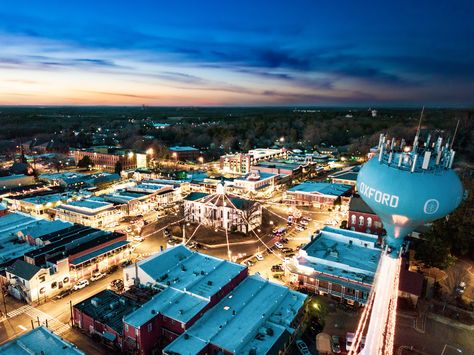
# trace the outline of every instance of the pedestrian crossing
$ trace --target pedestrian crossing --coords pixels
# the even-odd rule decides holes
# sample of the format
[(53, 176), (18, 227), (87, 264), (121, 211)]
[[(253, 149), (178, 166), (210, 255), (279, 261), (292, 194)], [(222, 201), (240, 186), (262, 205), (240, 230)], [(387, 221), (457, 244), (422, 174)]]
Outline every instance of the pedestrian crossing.
[(38, 326), (38, 320), (40, 325), (47, 326), (50, 330), (59, 335), (63, 334), (72, 327), (68, 324), (63, 323), (46, 313), (30, 305), (24, 305), (8, 313), (8, 318), (12, 318), (24, 314), (28, 315), (34, 322), (35, 326)]
[(63, 334), (65, 332), (70, 329), (70, 324), (65, 324), (61, 322), (55, 318), (44, 312), (34, 307), (29, 308), (24, 312), (34, 320), (39, 320), (40, 325), (46, 326), (55, 333), (59, 335)]
[(32, 306), (28, 305), (24, 305), (12, 311), (8, 312), (7, 316), (10, 318), (20, 315), (26, 312), (28, 309), (33, 308)]

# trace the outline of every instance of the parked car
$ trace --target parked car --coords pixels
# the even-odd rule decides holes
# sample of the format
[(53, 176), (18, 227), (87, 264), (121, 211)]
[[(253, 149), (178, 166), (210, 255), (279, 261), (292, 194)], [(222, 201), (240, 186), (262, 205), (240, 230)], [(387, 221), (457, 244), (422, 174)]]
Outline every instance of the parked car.
[(283, 271), (283, 267), (282, 264), (275, 264), (277, 265), (273, 265), (271, 269), (272, 272), (278, 272)]
[(132, 264), (132, 261), (130, 260), (126, 260), (122, 262), (121, 265), (122, 267), (126, 267)]
[(124, 288), (124, 284), (122, 280), (120, 279), (116, 279), (110, 282), (110, 287), (115, 290), (120, 291)]
[(285, 244), (289, 242), (290, 241), (286, 238), (281, 238), (280, 241), (281, 243)]
[(107, 274), (111, 274), (118, 270), (118, 265), (114, 265), (112, 266), (108, 269)]
[(308, 221), (307, 221), (304, 219), (302, 219), (299, 223), (302, 225), (306, 225), (304, 226), (308, 225)]
[(293, 249), (288, 247), (285, 247), (280, 250), (284, 253), (290, 253), (295, 251)]
[[(347, 333), (346, 334), (346, 351), (350, 351), (352, 344), (352, 343), (354, 340), (354, 333), (349, 332)], [(364, 335), (361, 339), (360, 344), (360, 349), (357, 349), (357, 351), (364, 348), (366, 338)]]
[(264, 256), (263, 258), (262, 254), (256, 254), (256, 256), (255, 256), (258, 261), (263, 261), (264, 260)]
[(331, 342), (332, 352), (336, 354), (341, 353), (340, 340), (341, 339), (337, 336), (333, 335), (331, 338)]
[(54, 297), (56, 299), (61, 299), (71, 294), (72, 290), (70, 289), (66, 289), (68, 290), (64, 290), (59, 293), (59, 294)]
[(305, 229), (305, 228), (299, 225), (298, 225), (294, 228), (299, 231), (304, 231)]
[(277, 242), (273, 245), (275, 245), (275, 247), (279, 248), (277, 249), (282, 249), (284, 247), (282, 243), (278, 242)]
[(312, 220), (312, 218), (308, 216), (305, 216), (301, 219), (308, 221), (308, 222)]
[(82, 281), (78, 281), (73, 287), (74, 290), (79, 290), (89, 285), (89, 281), (87, 280), (80, 280)]
[(308, 347), (304, 341), (300, 340), (296, 340), (296, 346), (300, 353), (300, 354), (305, 355), (311, 355), (310, 351), (309, 351)]
[(136, 235), (133, 237), (133, 241), (137, 242), (141, 242), (145, 240), (144, 239), (143, 237), (139, 235)]
[(90, 280), (92, 281), (96, 281), (101, 279), (105, 277), (106, 275), (105, 273), (97, 272), (95, 272), (92, 276)]

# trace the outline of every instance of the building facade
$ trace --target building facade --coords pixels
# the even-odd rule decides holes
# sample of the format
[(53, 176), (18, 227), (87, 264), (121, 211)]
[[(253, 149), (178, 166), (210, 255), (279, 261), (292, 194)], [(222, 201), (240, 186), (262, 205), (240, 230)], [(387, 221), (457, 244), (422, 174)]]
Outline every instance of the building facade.
[(289, 263), (286, 272), (291, 284), (308, 292), (331, 297), (350, 304), (362, 305), (366, 303), (372, 286), (382, 250), (378, 242), (377, 236), (325, 226), (310, 242), (300, 250), (299, 254), (293, 261)]
[(223, 193), (210, 195), (198, 192), (193, 192), (184, 199), (184, 217), (187, 222), (196, 223), (201, 223), (205, 226), (236, 232), (248, 233), (262, 224), (262, 207), (258, 202), (244, 199)]
[(342, 209), (346, 209), (350, 201), (353, 187), (349, 185), (307, 181), (293, 187), (287, 191), (284, 197), (285, 202), (289, 204), (318, 207), (316, 208), (330, 208), (339, 204)]
[(384, 234), (383, 224), (379, 217), (373, 211), (358, 195), (354, 195), (351, 199), (349, 206), (348, 217), (348, 221), (347, 225), (348, 229), (355, 231), (380, 235)]

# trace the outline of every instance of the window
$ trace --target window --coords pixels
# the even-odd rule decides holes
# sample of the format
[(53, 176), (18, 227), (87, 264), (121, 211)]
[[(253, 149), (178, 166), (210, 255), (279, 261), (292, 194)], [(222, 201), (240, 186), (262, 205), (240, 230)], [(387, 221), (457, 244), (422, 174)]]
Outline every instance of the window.
[(128, 323), (127, 325), (126, 322), (124, 327), (126, 332), (130, 331), (129, 330)]
[(149, 323), (147, 326), (148, 333), (150, 333), (152, 331), (153, 327), (152, 328), (152, 323)]
[(52, 282), (51, 285), (52, 290), (53, 289), (57, 287), (57, 282)]
[(369, 217), (367, 219), (367, 227), (369, 227), (369, 229), (372, 225), (372, 219), (373, 218)]
[(363, 226), (365, 222), (365, 221), (363, 216), (359, 216), (359, 226)]
[(40, 275), (38, 278), (40, 282), (45, 282), (46, 276), (47, 275)]
[(351, 217), (351, 224), (354, 225), (356, 224), (356, 215), (352, 214)]

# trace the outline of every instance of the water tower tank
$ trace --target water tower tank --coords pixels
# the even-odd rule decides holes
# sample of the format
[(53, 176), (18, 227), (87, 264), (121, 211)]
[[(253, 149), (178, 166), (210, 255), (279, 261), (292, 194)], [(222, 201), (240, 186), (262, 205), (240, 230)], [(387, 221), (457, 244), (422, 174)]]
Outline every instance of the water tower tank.
[(405, 236), (419, 226), (443, 217), (450, 213), (460, 204), (464, 192), (458, 175), (451, 169), (455, 151), (449, 148), (449, 144), (442, 146), (442, 138), (430, 144), (429, 137), (422, 147), (418, 147), (418, 136), (416, 137), (412, 147), (407, 147), (403, 140), (398, 144), (395, 139), (387, 140), (385, 136), (381, 135), (378, 148), (379, 154), (364, 165), (358, 174), (357, 185), (360, 196), (381, 219), (387, 232), (386, 245), (398, 250), (402, 243)]

